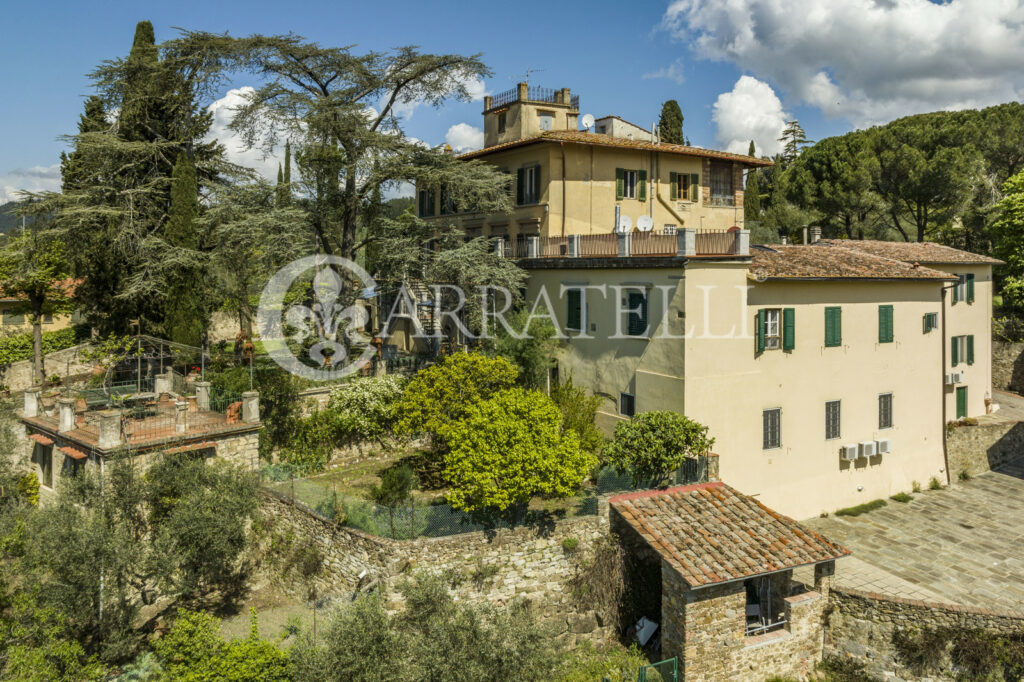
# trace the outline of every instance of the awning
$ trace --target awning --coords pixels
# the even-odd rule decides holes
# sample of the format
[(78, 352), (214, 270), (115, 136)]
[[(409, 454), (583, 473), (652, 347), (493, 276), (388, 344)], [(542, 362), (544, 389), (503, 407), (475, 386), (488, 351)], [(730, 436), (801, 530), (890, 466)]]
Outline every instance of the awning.
[(27, 436), (37, 443), (44, 446), (48, 446), (53, 445), (54, 441), (50, 438), (41, 434), (32, 433)]
[(87, 459), (87, 455), (82, 451), (77, 449), (70, 446), (62, 446), (57, 449), (73, 459), (78, 460), (82, 460)]

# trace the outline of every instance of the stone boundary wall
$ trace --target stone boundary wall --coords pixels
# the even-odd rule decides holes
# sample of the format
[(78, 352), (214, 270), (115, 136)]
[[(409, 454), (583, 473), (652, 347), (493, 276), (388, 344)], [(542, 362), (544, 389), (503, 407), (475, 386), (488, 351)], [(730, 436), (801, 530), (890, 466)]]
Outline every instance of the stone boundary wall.
[(1024, 343), (1011, 343), (993, 340), (992, 347), (992, 377), (993, 389), (1008, 390), (1024, 394)]
[(972, 476), (997, 468), (1017, 457), (1024, 455), (1024, 422), (1007, 422), (981, 424), (973, 426), (956, 426), (946, 437), (946, 442), (950, 477), (955, 481), (961, 472), (966, 470)]
[[(50, 353), (43, 357), (44, 375), (48, 377), (55, 374), (63, 377), (69, 368), (67, 362), (71, 360), (70, 371), (72, 375), (87, 373), (93, 368), (95, 362), (87, 361), (80, 356), (80, 352), (89, 346), (88, 342)], [(0, 381), (8, 386), (11, 391), (22, 391), (37, 384), (33, 377), (33, 359), (16, 362), (6, 366), (0, 366)]]
[[(574, 646), (581, 637), (595, 642), (608, 641), (617, 635), (612, 623), (602, 623), (595, 611), (576, 608), (567, 580), (574, 574), (575, 555), (590, 548), (596, 540), (607, 534), (607, 517), (589, 516), (562, 520), (545, 527), (527, 527), (491, 532), (473, 532), (437, 538), (398, 540), (376, 537), (355, 529), (342, 526), (273, 491), (261, 490), (260, 506), (270, 544), (316, 547), (323, 558), (323, 571), (311, 581), (320, 597), (334, 595), (347, 597), (355, 591), (378, 585), (387, 597), (390, 608), (401, 608), (403, 598), (397, 589), (402, 580), (421, 571), (448, 575), (458, 599), (502, 605), (522, 597), (536, 607), (539, 619), (549, 625), (567, 646)], [(309, 588), (293, 569), (283, 587), (300, 599), (308, 598)], [(573, 552), (563, 549), (563, 540), (571, 537), (579, 541)]]
[(902, 629), (946, 628), (987, 630), (994, 633), (1009, 634), (1024, 630), (1024, 611), (999, 611), (976, 607), (928, 602), (833, 586), (830, 595), (831, 610), (826, 619), (825, 654), (858, 660), (866, 665), (869, 673), (880, 678), (918, 679), (899, 662), (892, 640), (893, 632)]

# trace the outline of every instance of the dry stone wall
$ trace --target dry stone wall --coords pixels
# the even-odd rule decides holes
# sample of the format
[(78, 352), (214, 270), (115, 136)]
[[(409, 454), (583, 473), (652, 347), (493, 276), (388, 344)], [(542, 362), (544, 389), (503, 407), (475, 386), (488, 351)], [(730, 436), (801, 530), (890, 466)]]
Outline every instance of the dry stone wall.
[[(383, 589), (391, 608), (402, 608), (402, 597), (397, 588), (403, 579), (421, 572), (446, 574), (459, 599), (502, 605), (523, 598), (534, 606), (540, 619), (548, 624), (569, 647), (581, 640), (606, 641), (617, 636), (613, 624), (603, 623), (594, 611), (576, 607), (567, 581), (574, 571), (575, 554), (586, 550), (599, 538), (607, 533), (607, 519), (599, 516), (579, 517), (558, 522), (544, 528), (527, 527), (495, 532), (474, 532), (444, 537), (395, 540), (380, 538), (334, 523), (314, 511), (270, 491), (262, 491), (261, 504), (263, 522), (270, 544), (287, 545), (293, 554), (298, 547), (314, 547), (323, 558), (321, 573), (305, 580), (298, 571), (287, 571), (286, 588), (300, 598), (308, 598), (312, 586), (319, 596), (343, 596), (372, 587)], [(563, 548), (565, 538), (574, 538), (579, 542), (573, 553)]]
[[(52, 375), (57, 375), (64, 377), (66, 373), (73, 375), (78, 375), (89, 372), (93, 368), (94, 363), (85, 359), (81, 352), (91, 344), (85, 343), (45, 355), (43, 359), (44, 375), (48, 377)], [(33, 360), (23, 360), (0, 368), (0, 380), (9, 387), (10, 391), (22, 391), (37, 384), (33, 377)]]
[(1017, 457), (1024, 455), (1024, 423), (1018, 422), (989, 423), (970, 426), (956, 426), (947, 435), (947, 453), (950, 473), (954, 480), (964, 471), (973, 476), (996, 468)]
[(1008, 390), (1024, 394), (1024, 343), (1012, 343), (993, 341), (992, 350), (992, 381), (994, 389)]
[[(1010, 634), (1024, 629), (1024, 612), (1007, 611), (1003, 612), (973, 607), (932, 603), (895, 597), (845, 588), (833, 588), (830, 597), (831, 612), (828, 616), (825, 637), (825, 655), (854, 659), (865, 664), (869, 674), (878, 679), (919, 679), (900, 662), (893, 644), (893, 633), (900, 629), (908, 630), (950, 628), (961, 630), (978, 629), (1001, 634)], [(953, 679), (948, 672), (939, 679)]]

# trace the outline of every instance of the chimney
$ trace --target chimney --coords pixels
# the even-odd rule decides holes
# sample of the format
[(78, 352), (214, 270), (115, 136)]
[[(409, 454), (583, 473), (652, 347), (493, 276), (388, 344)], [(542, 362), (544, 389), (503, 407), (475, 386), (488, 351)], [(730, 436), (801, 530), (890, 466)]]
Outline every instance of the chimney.
[(809, 243), (808, 232), (808, 226), (803, 226), (802, 229), (803, 244), (806, 245)]
[(521, 82), (517, 84), (517, 101), (528, 101), (528, 83)]
[(484, 95), (484, 111), (489, 111), (493, 106), (493, 97), (490, 95)]
[(812, 244), (817, 243), (821, 238), (821, 230), (820, 226), (812, 226), (810, 229), (810, 238)]

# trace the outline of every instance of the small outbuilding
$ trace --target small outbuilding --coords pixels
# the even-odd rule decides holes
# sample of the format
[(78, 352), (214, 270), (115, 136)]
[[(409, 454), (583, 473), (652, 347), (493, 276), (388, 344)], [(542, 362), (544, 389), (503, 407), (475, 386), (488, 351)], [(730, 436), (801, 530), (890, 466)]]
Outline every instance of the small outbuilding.
[[(850, 551), (719, 481), (659, 490), (630, 493), (610, 498), (610, 529), (619, 536), (642, 576), (648, 595), (658, 587), (651, 577), (660, 572), (661, 656), (678, 657), (684, 678), (689, 682), (697, 680), (750, 680), (760, 682), (772, 675), (807, 675), (821, 658), (823, 619), (836, 559), (849, 555)], [(808, 585), (793, 579), (794, 569), (813, 570), (813, 584)]]

